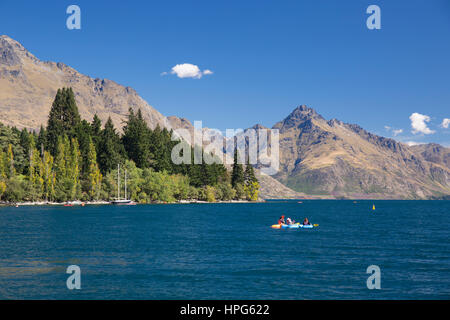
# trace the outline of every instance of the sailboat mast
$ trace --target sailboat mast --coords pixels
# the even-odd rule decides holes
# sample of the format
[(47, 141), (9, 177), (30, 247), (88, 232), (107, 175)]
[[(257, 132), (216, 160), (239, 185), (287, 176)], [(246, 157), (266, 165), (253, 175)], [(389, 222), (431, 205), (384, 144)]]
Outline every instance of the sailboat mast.
[(120, 200), (120, 164), (118, 164), (118, 195), (117, 199)]
[(127, 171), (125, 168), (125, 199), (127, 199)]

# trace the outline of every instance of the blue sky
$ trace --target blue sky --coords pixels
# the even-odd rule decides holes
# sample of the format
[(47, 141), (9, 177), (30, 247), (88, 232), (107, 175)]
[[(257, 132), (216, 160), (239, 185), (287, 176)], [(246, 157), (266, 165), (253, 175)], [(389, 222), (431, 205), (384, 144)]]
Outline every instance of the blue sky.
[[(404, 130), (395, 137), (400, 141), (437, 142), (450, 146), (450, 130), (439, 126), (445, 118), (450, 118), (450, 0), (352, 1), (321, 0), (297, 1), (208, 0), (160, 1), (32, 1), (0, 1), (0, 32), (17, 40), (40, 59), (63, 62), (92, 77), (107, 78), (136, 89), (141, 96), (164, 115), (175, 115), (192, 120), (202, 120), (205, 126), (213, 128), (246, 128), (258, 123), (269, 126), (286, 117), (297, 105), (304, 104), (314, 108), (326, 118), (336, 118), (348, 123), (356, 123), (377, 134), (394, 137), (394, 130)], [(187, 62), (214, 73), (197, 79), (182, 78), (170, 73), (173, 66)], [(82, 30), (66, 29), (66, 7), (76, 3), (81, 9)], [(381, 30), (369, 30), (366, 26), (366, 7), (376, 3), (381, 9)], [(413, 113), (428, 117), (413, 116), (416, 131), (411, 126)]]

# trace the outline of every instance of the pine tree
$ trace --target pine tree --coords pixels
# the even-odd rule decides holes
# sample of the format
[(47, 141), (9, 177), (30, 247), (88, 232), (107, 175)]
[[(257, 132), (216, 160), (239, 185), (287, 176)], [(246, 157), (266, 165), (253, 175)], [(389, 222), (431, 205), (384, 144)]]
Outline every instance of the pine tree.
[(113, 125), (112, 118), (111, 120), (110, 116), (105, 124), (104, 130), (102, 130), (98, 153), (98, 161), (101, 172), (105, 175), (110, 171), (116, 169), (118, 163), (124, 162), (125, 155), (125, 150), (123, 145), (121, 142), (120, 137)]
[(238, 152), (237, 148), (235, 148), (234, 155), (234, 162), (232, 168), (232, 169), (231, 183), (234, 189), (239, 184), (244, 184), (245, 180), (244, 179), (244, 174), (242, 166), (243, 165), (238, 163)]
[(257, 179), (255, 175), (253, 166), (249, 163), (249, 158), (247, 158), (246, 169), (245, 167), (244, 177), (245, 181), (244, 190), (246, 199), (250, 201), (254, 201), (258, 200), (258, 198), (259, 190), (260, 186)]
[(254, 182), (258, 182), (258, 181), (255, 175), (253, 166), (250, 164), (248, 160), (247, 161), (246, 167), (245, 169), (244, 176), (245, 184), (248, 185)]
[(36, 143), (36, 146), (38, 150), (40, 150), (47, 145), (46, 136), (46, 132), (45, 128), (41, 125), (38, 136)]
[(65, 102), (63, 110), (63, 122), (65, 133), (71, 133), (74, 127), (75, 129), (80, 122), (80, 116), (77, 105), (75, 100), (75, 96), (72, 88), (66, 88), (65, 95)]
[(92, 138), (92, 125), (85, 120), (82, 120), (77, 127), (75, 136), (76, 136), (78, 142), (82, 160), (80, 166), (81, 164), (80, 171), (83, 173), (87, 172), (88, 168), (88, 159), (89, 145)]
[(100, 144), (101, 142), (102, 124), (100, 119), (96, 113), (91, 124), (91, 132), (92, 140), (95, 146), (97, 154), (99, 153)]
[(47, 127), (47, 136), (46, 143), (47, 143), (46, 147), (52, 154), (56, 154), (56, 148), (58, 144), (58, 138), (62, 136), (64, 132), (63, 118), (64, 98), (64, 89), (58, 89), (57, 93), (54, 100), (50, 111), (49, 116)]
[(158, 123), (154, 130), (150, 132), (150, 147), (151, 153), (154, 157), (152, 167), (157, 171), (166, 171), (170, 173), (172, 172), (171, 149), (169, 150), (170, 144), (170, 140), (169, 133), (165, 127), (162, 131)]
[(58, 89), (58, 90), (51, 108), (48, 121), (46, 138), (47, 148), (51, 153), (52, 155), (56, 155), (56, 148), (59, 136), (66, 134), (70, 137), (74, 137), (76, 129), (80, 123), (80, 117), (73, 92), (71, 88)]
[(140, 108), (135, 116), (134, 112), (130, 107), (129, 112), (128, 120), (123, 128), (124, 134), (122, 137), (123, 144), (127, 152), (129, 158), (134, 161), (137, 167), (142, 168), (147, 168), (151, 166), (152, 162), (152, 155), (150, 151), (150, 131), (143, 117)]

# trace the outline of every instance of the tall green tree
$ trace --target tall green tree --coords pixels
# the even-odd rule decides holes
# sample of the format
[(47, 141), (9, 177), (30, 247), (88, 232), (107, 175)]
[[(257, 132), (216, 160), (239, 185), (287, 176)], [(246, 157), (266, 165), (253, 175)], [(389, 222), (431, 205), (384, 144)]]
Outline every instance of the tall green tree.
[(36, 143), (36, 146), (38, 150), (42, 150), (46, 145), (47, 147), (46, 135), (46, 131), (43, 125), (41, 125), (38, 136)]
[(89, 165), (88, 166), (87, 176), (88, 186), (88, 192), (90, 199), (98, 199), (101, 189), (101, 185), (102, 175), (98, 167), (95, 146), (92, 140), (91, 140), (89, 145), (88, 160)]
[(42, 197), (44, 191), (43, 164), (39, 151), (38, 151), (35, 146), (34, 138), (35, 137), (31, 136), (30, 143), (29, 157), (28, 180), (28, 192), (30, 197), (32, 201), (36, 201)]
[(110, 171), (115, 169), (119, 163), (123, 163), (125, 158), (125, 149), (122, 143), (119, 135), (114, 127), (113, 123), (111, 118), (109, 117), (106, 123), (104, 128), (101, 133), (99, 146), (98, 153), (98, 159), (99, 167), (103, 175), (105, 175)]
[(91, 132), (92, 140), (95, 146), (97, 154), (99, 153), (99, 148), (101, 143), (102, 123), (100, 119), (96, 113), (91, 124)]
[(239, 163), (238, 158), (238, 152), (237, 148), (235, 148), (234, 155), (234, 160), (232, 168), (231, 183), (234, 189), (239, 184), (243, 185), (245, 181), (244, 177), (244, 173), (243, 169), (242, 164)]
[(80, 117), (72, 88), (63, 88), (58, 90), (51, 108), (48, 121), (46, 138), (47, 148), (51, 153), (52, 155), (56, 155), (57, 150), (56, 149), (59, 136), (66, 134), (71, 138), (75, 135), (75, 130), (78, 126), (80, 122)]
[(257, 179), (255, 175), (253, 166), (249, 163), (249, 159), (247, 159), (247, 162), (244, 174), (245, 185), (244, 186), (244, 191), (246, 199), (250, 201), (254, 201), (258, 200), (258, 198), (259, 190), (260, 186)]
[(81, 169), (82, 160), (81, 153), (79, 147), (78, 140), (72, 137), (70, 145), (70, 156), (67, 162), (68, 171), (67, 172), (68, 178), (70, 182), (69, 197), (73, 200), (78, 199), (81, 193), (81, 183), (80, 179), (81, 173), (80, 169)]
[(42, 172), (41, 174), (44, 181), (43, 185), (44, 191), (43, 197), (46, 200), (54, 201), (55, 196), (56, 175), (54, 171), (54, 159), (50, 152), (44, 150), (42, 154)]
[(171, 140), (170, 135), (167, 129), (165, 128), (161, 130), (159, 123), (154, 130), (150, 132), (150, 147), (151, 153), (154, 158), (152, 163), (152, 167), (157, 171), (166, 171), (171, 173), (173, 168), (171, 160)]
[(254, 182), (258, 182), (257, 178), (256, 178), (253, 166), (250, 164), (248, 158), (244, 174), (244, 178), (245, 182), (246, 185)]
[(139, 168), (147, 168), (151, 166), (153, 157), (150, 151), (150, 131), (143, 117), (140, 108), (136, 115), (130, 107), (128, 118), (123, 129), (124, 133), (122, 137), (123, 144), (130, 159), (134, 161)]
[(75, 135), (78, 142), (82, 160), (81, 164), (80, 171), (84, 173), (87, 172), (89, 164), (88, 159), (89, 145), (92, 139), (92, 125), (85, 120), (82, 120), (79, 124), (75, 130), (76, 131)]

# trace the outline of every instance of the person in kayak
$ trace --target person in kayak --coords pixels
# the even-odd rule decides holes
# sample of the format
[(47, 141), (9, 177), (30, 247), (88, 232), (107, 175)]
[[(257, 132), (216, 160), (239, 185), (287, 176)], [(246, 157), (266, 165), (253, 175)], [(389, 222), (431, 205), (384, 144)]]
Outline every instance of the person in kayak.
[(279, 218), (278, 223), (278, 224), (282, 225), (283, 224), (287, 224), (285, 222), (284, 215), (283, 215)]
[(295, 222), (296, 221), (288, 217), (286, 221), (287, 224), (290, 225), (294, 224)]
[(305, 218), (303, 222), (303, 225), (310, 225), (310, 223), (308, 219), (309, 218)]

